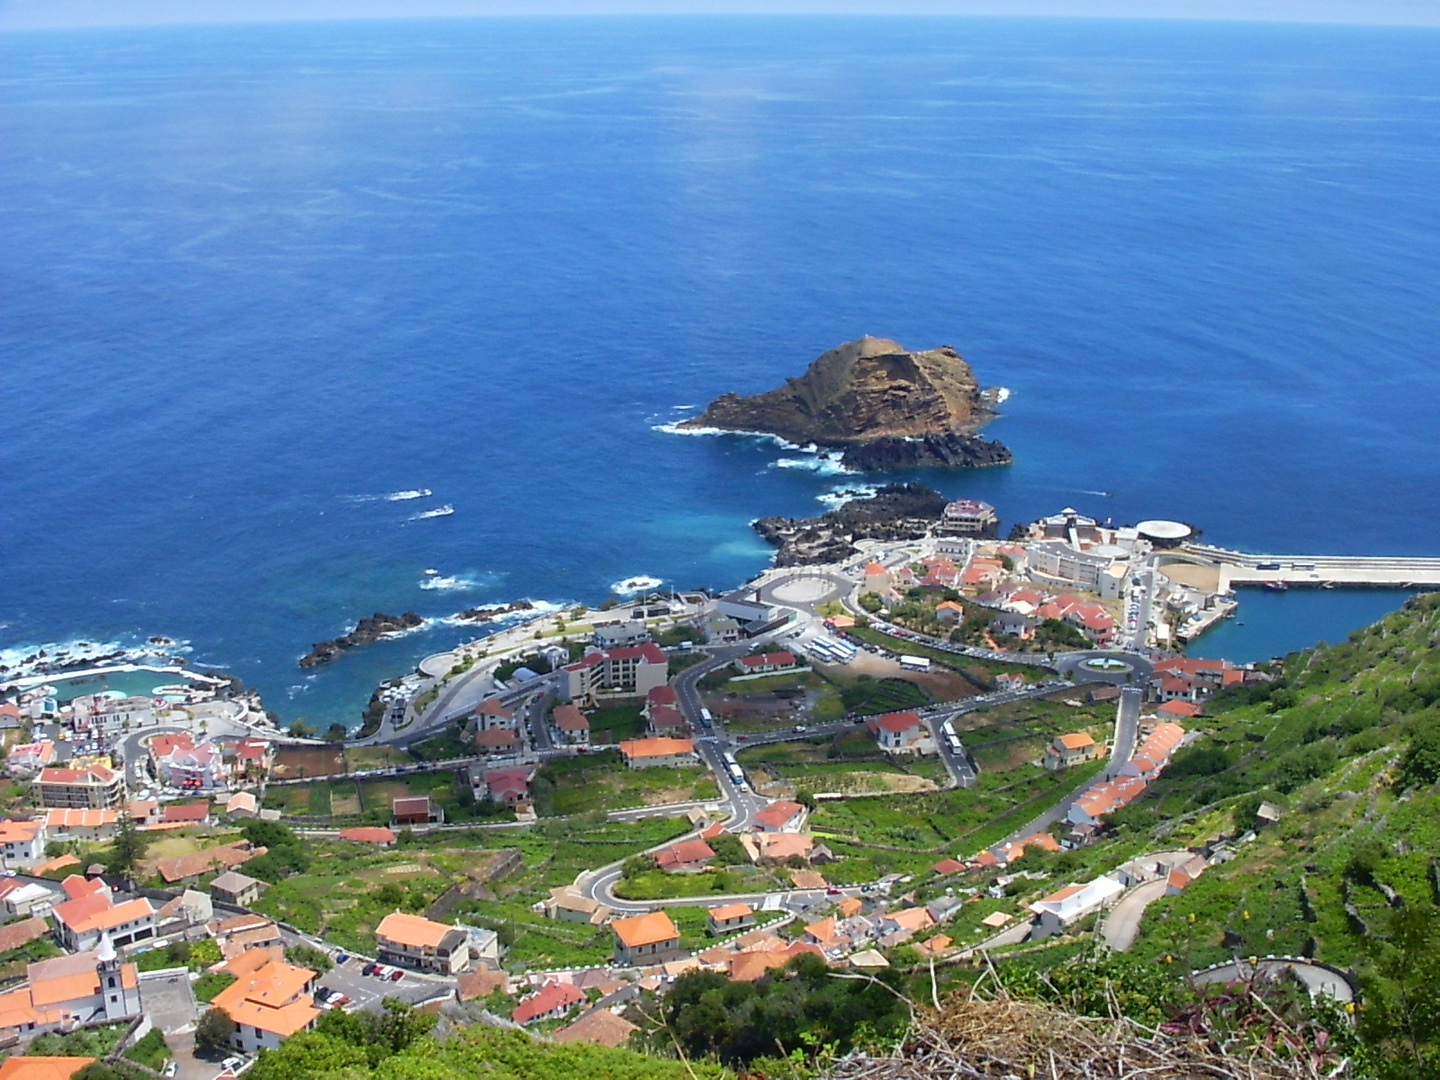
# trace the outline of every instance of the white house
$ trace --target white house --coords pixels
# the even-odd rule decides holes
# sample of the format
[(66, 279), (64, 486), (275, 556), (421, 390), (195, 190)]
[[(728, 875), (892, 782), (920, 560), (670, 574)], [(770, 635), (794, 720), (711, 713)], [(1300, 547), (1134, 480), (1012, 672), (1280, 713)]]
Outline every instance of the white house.
[(1039, 936), (1052, 936), (1060, 934), (1071, 924), (1100, 909), (1124, 891), (1124, 886), (1114, 878), (1103, 876), (1083, 885), (1071, 884), (1030, 905), (1030, 909), (1039, 919)]

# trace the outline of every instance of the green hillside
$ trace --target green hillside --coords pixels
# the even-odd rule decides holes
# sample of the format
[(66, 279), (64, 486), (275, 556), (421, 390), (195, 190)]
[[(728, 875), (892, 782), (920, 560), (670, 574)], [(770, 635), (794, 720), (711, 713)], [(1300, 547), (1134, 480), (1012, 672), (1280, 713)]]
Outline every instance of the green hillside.
[[(1235, 859), (1212, 868), (1182, 894), (1157, 902), (1148, 910), (1135, 951), (1144, 958), (1165, 958), (1191, 969), (1236, 955), (1295, 954), (1349, 967), (1361, 965), (1366, 942), (1384, 933), (1392, 910), (1433, 906), (1440, 886), (1435, 862), (1440, 846), (1440, 652), (1440, 595), (1427, 595), (1335, 646), (1324, 646), (1288, 657), (1273, 683), (1217, 695), (1200, 724), (1205, 736), (1181, 752), (1146, 797), (1117, 817), (1122, 836), (1147, 835), (1175, 846), (1205, 843), (1258, 826), (1256, 839), (1234, 845)], [(1262, 799), (1283, 808), (1279, 823), (1264, 825), (1254, 817)]]

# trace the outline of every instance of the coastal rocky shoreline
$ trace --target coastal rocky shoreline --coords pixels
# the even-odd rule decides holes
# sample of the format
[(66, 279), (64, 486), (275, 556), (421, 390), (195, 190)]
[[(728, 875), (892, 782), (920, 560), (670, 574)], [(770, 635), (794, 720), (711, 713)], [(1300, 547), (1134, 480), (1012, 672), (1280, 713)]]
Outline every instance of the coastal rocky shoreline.
[(841, 561), (852, 556), (854, 542), (861, 539), (892, 540), (910, 540), (922, 537), (936, 525), (947, 503), (943, 495), (920, 484), (888, 484), (866, 498), (856, 499), (821, 516), (799, 519), (771, 516), (754, 521), (753, 527), (762, 538), (778, 548), (774, 563), (778, 567), (800, 566)]
[(895, 341), (867, 336), (831, 349), (812, 362), (806, 372), (773, 391), (746, 397), (727, 392), (714, 400), (702, 414), (681, 424), (681, 428), (770, 434), (793, 443), (842, 452), (841, 464), (851, 470), (881, 472), (921, 467), (981, 468), (1009, 464), (1014, 456), (1001, 442), (979, 438), (974, 432), (993, 416), (1000, 392), (981, 389), (969, 365), (951, 345), (912, 353)]
[(354, 630), (338, 638), (314, 643), (310, 652), (299, 661), (300, 668), (309, 668), (333, 660), (346, 651), (375, 641), (386, 635), (411, 630), (422, 625), (424, 621), (418, 613), (408, 612), (398, 616), (378, 612), (371, 616), (361, 619)]
[(509, 604), (472, 608), (458, 613), (455, 618), (467, 622), (482, 623), (495, 621), (508, 615), (522, 612), (533, 611), (537, 605), (527, 600), (519, 600)]

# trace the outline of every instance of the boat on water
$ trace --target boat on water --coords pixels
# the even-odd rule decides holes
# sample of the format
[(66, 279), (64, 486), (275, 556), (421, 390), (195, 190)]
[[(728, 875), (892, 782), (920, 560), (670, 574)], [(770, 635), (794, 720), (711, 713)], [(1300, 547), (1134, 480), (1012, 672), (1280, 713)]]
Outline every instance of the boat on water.
[(1266, 581), (1262, 583), (1263, 587), (1271, 591), (1280, 592), (1287, 591), (1289, 587), (1288, 584), (1282, 581)]

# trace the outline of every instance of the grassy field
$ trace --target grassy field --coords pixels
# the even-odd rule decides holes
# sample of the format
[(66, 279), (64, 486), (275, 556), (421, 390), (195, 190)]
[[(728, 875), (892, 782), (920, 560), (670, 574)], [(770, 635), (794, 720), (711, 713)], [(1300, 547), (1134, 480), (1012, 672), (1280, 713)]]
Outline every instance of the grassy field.
[(852, 843), (890, 845), (937, 858), (947, 854), (971, 855), (1004, 837), (1103, 768), (1103, 762), (1091, 762), (1088, 767), (1077, 767), (1058, 775), (1032, 765), (1000, 774), (982, 774), (976, 787), (923, 794), (822, 802), (811, 819), (812, 829), (848, 838)]
[(705, 768), (660, 768), (633, 770), (624, 764), (618, 751), (610, 750), (600, 753), (553, 759), (543, 766), (531, 784), (537, 813), (543, 816), (558, 816), (718, 797), (719, 789), (713, 777)]
[(594, 745), (613, 744), (626, 740), (643, 737), (647, 727), (639, 707), (626, 705), (600, 708), (588, 714), (591, 731), (591, 740)]
[(834, 744), (827, 738), (822, 740), (789, 742), (748, 748), (737, 753), (737, 760), (745, 766), (753, 781), (764, 790), (768, 779), (788, 786), (792, 793), (800, 791), (851, 794), (870, 794), (932, 790), (944, 782), (944, 766), (936, 760), (932, 763), (939, 766), (938, 778), (930, 762), (898, 763), (888, 761), (867, 737), (864, 741), (871, 752), (855, 759), (837, 759), (833, 754)]
[(395, 747), (383, 746), (350, 747), (345, 750), (345, 760), (350, 770), (359, 770), (384, 767), (409, 763), (413, 760), (410, 755)]
[[(545, 823), (529, 829), (482, 829), (426, 835), (387, 851), (360, 850), (337, 841), (312, 840), (315, 856), (311, 871), (278, 881), (257, 901), (256, 909), (363, 954), (374, 955), (374, 928), (385, 914), (397, 909), (423, 913), (455, 884), (482, 883), (481, 896), (462, 898), (446, 921), (458, 920), (494, 928), (511, 943), (506, 961), (509, 970), (601, 962), (611, 954), (612, 936), (607, 929), (546, 919), (530, 908), (553, 887), (570, 884), (581, 871), (625, 858), (690, 829), (685, 819), (659, 819), (621, 825), (594, 816), (584, 820)], [(486, 881), (498, 852), (517, 850), (524, 865), (516, 874), (498, 881)]]
[(1029, 682), (1039, 682), (1051, 677), (1051, 673), (1037, 666), (993, 662), (953, 653), (911, 640), (898, 638), (869, 627), (858, 627), (848, 632), (861, 640), (878, 645), (894, 653), (923, 656), (962, 672), (980, 684), (988, 686), (993, 683), (994, 676), (1002, 671), (1023, 674)]
[(689, 898), (736, 893), (768, 891), (786, 884), (765, 871), (749, 867), (716, 868), (695, 874), (674, 874), (658, 869), (623, 878), (616, 888), (616, 894), (623, 898), (635, 900), (651, 900)]

